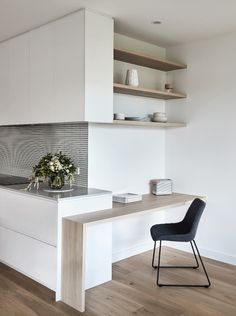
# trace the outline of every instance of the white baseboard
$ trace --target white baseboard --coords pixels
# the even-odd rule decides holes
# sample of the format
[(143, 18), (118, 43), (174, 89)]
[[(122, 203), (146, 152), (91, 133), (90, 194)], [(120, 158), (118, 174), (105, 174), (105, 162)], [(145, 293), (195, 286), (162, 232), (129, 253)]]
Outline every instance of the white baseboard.
[[(151, 240), (150, 242), (142, 243), (143, 244), (134, 245), (133, 247), (125, 249), (121, 251), (116, 252), (112, 254), (112, 262), (114, 263), (121, 260), (134, 256), (146, 251), (154, 249), (153, 248), (153, 243)], [(199, 248), (199, 250), (202, 256), (229, 264), (236, 265), (236, 256), (234, 256), (227, 254), (203, 248)], [(176, 243), (164, 242), (163, 245), (166, 246), (174, 248), (188, 252), (192, 252), (190, 245), (189, 245), (185, 243)]]
[[(199, 247), (200, 254), (205, 257), (229, 264), (236, 265), (236, 256), (234, 256), (224, 253), (208, 249)], [(170, 247), (174, 248), (188, 252), (192, 252), (191, 247), (185, 243), (173, 243), (175, 244), (166, 242), (165, 244)]]
[(133, 247), (125, 249), (120, 250), (122, 251), (114, 252), (112, 255), (112, 262), (114, 263), (121, 260), (134, 256), (147, 251), (153, 249), (153, 243), (151, 240), (150, 242), (142, 243), (143, 244), (134, 245)]

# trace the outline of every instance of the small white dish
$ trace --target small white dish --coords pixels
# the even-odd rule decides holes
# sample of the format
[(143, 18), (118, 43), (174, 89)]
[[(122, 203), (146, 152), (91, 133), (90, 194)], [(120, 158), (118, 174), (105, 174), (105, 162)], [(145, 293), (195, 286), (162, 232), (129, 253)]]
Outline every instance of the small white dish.
[(75, 189), (73, 188), (70, 188), (66, 189), (44, 189), (42, 190), (48, 193), (62, 193), (71, 192)]
[(154, 112), (153, 115), (153, 117), (158, 116), (158, 117), (161, 116), (166, 116), (166, 113), (164, 112)]
[(156, 118), (158, 117), (153, 117), (152, 120), (154, 122), (166, 123), (168, 120), (168, 118), (166, 117), (160, 117)]
[(146, 118), (142, 117), (126, 117), (125, 120), (132, 121), (142, 121)]

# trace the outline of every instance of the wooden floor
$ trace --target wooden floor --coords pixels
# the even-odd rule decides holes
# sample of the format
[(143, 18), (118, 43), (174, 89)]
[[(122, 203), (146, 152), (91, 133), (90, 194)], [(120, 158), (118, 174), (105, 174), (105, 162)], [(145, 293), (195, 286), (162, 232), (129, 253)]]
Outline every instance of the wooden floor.
[[(147, 252), (140, 255), (132, 257), (114, 264), (113, 269), (113, 281), (107, 283), (89, 290), (86, 293), (86, 312), (82, 314), (68, 307), (64, 303), (54, 303), (54, 293), (28, 278), (0, 263), (0, 316), (73, 316), (77, 315), (92, 316), (124, 316), (128, 315), (149, 316), (236, 316), (236, 267), (211, 260), (205, 259), (206, 267), (209, 273), (212, 283), (212, 287), (208, 289), (202, 288), (158, 288), (155, 283), (156, 273), (150, 266), (151, 260), (151, 252)], [(165, 270), (161, 270), (161, 281), (194, 282), (204, 282), (201, 271), (191, 269), (182, 271), (177, 269)], [(165, 247), (163, 247), (163, 264), (189, 264), (193, 263), (191, 255)]]

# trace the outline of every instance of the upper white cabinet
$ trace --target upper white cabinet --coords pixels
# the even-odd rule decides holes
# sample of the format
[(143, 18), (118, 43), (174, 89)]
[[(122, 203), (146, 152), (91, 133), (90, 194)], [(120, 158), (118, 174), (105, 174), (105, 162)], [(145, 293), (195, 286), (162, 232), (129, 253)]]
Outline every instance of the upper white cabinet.
[(29, 121), (32, 123), (42, 122), (46, 120), (51, 121), (52, 117), (54, 101), (54, 41), (53, 30), (50, 25), (47, 25), (30, 32), (30, 57), (29, 62), (30, 66), (29, 81), (29, 95), (32, 112), (30, 114)]
[(8, 41), (4, 42), (0, 45), (0, 107), (1, 111), (0, 120), (0, 124), (24, 124), (28, 122), (26, 116), (30, 113), (29, 94), (29, 34), (24, 34)]
[(65, 17), (0, 44), (0, 105), (2, 113), (0, 123), (1, 125), (14, 124), (26, 124), (82, 121), (101, 122), (111, 122), (113, 118), (113, 20), (109, 17), (85, 10), (80, 10)]
[(0, 107), (1, 111), (0, 120), (0, 124), (2, 124), (10, 119), (9, 111), (10, 99), (10, 84), (9, 63), (9, 47), (8, 42), (3, 42), (0, 46)]

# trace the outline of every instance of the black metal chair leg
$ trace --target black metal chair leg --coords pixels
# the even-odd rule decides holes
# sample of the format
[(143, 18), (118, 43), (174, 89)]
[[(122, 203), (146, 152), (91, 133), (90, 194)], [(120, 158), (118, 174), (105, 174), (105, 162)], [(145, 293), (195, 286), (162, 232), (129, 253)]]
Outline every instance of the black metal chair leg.
[[(160, 269), (163, 268), (180, 268), (178, 265), (177, 267), (171, 266), (160, 266), (161, 254), (161, 240), (160, 243), (159, 252), (157, 270), (157, 285), (160, 287), (166, 286), (177, 287), (202, 287), (209, 288), (211, 284), (210, 280), (209, 278), (205, 267), (195, 241), (193, 239), (193, 244), (191, 242), (192, 249), (197, 263), (197, 267), (191, 267), (193, 268), (197, 268), (199, 265), (198, 261), (193, 245), (194, 245), (196, 249), (198, 255), (202, 266), (206, 277), (208, 282), (208, 284), (203, 284), (205, 285), (199, 284), (173, 284), (159, 283)], [(189, 268), (188, 265), (187, 268)], [(182, 266), (181, 268), (183, 268)]]
[(199, 258), (205, 274), (208, 282), (208, 285), (205, 285), (205, 287), (210, 287), (211, 285), (211, 283), (205, 267), (199, 251), (197, 246), (195, 240), (193, 240), (194, 245), (197, 251)]
[[(197, 257), (193, 246), (191, 240), (190, 242), (191, 246), (196, 263), (196, 266), (161, 266), (158, 268), (190, 268), (195, 269), (199, 268), (199, 265)], [(157, 269), (157, 265), (154, 265), (155, 258), (156, 246), (156, 242), (155, 240), (154, 245), (152, 260), (152, 267), (155, 269)]]
[(158, 258), (157, 273), (157, 285), (159, 286), (163, 286), (159, 284), (159, 280), (160, 268), (161, 252), (161, 243), (162, 243), (160, 239), (159, 248)]
[(195, 260), (197, 265), (194, 267), (193, 268), (195, 269), (199, 268), (199, 264), (195, 251), (191, 240), (190, 242), (191, 246), (194, 256)]
[(153, 255), (152, 260), (152, 266), (153, 268), (157, 268), (158, 267), (154, 265), (155, 256), (156, 244), (156, 240), (154, 243)]

